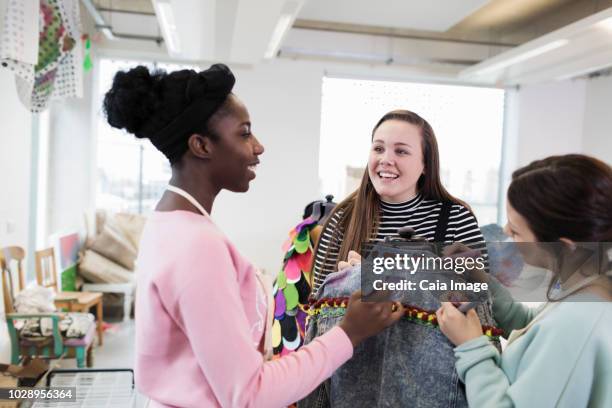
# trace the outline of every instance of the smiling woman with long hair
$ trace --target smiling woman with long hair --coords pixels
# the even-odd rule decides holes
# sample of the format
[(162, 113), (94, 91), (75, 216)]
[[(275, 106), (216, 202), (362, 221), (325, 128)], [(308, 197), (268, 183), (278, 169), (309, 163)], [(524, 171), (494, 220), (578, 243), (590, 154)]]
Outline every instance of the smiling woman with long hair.
[[(398, 237), (398, 228), (411, 227), (419, 237), (443, 246), (459, 241), (472, 249), (485, 250), (485, 243), (476, 218), (465, 203), (451, 195), (441, 183), (438, 147), (434, 131), (428, 122), (417, 114), (406, 110), (394, 110), (384, 115), (374, 127), (367, 165), (359, 188), (336, 206), (324, 226), (315, 251), (315, 260), (312, 277), (314, 296), (326, 285), (326, 276), (346, 266), (345, 259), (354, 264), (359, 262), (352, 251), (359, 251), (362, 243), (370, 240), (381, 241), (388, 237)], [(461, 407), (466, 404), (463, 388), (452, 371), (452, 349), (444, 337), (427, 327), (408, 322), (400, 323), (359, 348), (354, 359), (334, 374), (333, 378), (301, 402), (302, 407), (353, 406), (360, 403), (370, 406), (382, 406), (388, 404), (413, 404), (420, 407), (456, 406)], [(483, 303), (478, 306), (478, 312), (490, 319), (490, 305)], [(399, 372), (388, 367), (401, 367), (403, 371)], [(316, 335), (309, 331), (307, 341)], [(396, 383), (392, 378), (405, 379)], [(438, 392), (428, 391), (433, 386)]]
[(428, 240), (444, 243), (461, 242), (475, 249), (485, 249), (484, 240), (476, 219), (467, 204), (451, 195), (441, 183), (438, 146), (434, 132), (430, 124), (416, 113), (405, 110), (394, 110), (384, 115), (374, 127), (367, 168), (363, 175), (359, 188), (336, 206), (324, 227), (316, 249), (312, 278), (314, 292), (318, 289), (328, 274), (337, 270), (338, 262), (347, 259), (350, 251), (359, 251), (361, 243), (370, 240), (382, 240), (386, 237), (397, 236), (398, 228), (406, 226), (413, 228), (418, 235)]

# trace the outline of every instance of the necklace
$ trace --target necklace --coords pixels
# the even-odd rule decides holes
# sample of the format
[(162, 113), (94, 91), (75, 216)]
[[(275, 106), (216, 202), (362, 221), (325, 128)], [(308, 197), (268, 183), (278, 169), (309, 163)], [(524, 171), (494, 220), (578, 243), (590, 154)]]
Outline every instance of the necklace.
[(179, 195), (180, 195), (186, 199), (195, 207), (201, 212), (201, 214), (205, 216), (210, 217), (208, 213), (198, 201), (191, 195), (182, 189), (172, 185), (168, 185), (167, 190), (175, 193)]

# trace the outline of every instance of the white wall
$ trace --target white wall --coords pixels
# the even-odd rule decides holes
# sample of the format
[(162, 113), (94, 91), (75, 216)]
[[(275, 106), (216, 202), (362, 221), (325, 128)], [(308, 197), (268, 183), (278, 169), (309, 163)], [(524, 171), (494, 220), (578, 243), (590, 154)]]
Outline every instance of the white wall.
[(583, 131), (584, 135), (582, 147), (584, 153), (600, 158), (610, 164), (612, 163), (612, 115), (610, 109), (612, 105), (612, 76), (607, 76), (588, 80), (586, 86), (586, 98)]
[(582, 128), (584, 112), (586, 84), (582, 81), (561, 81), (515, 87), (507, 90), (505, 105), (504, 143), (500, 182), (498, 223), (504, 225), (506, 221), (506, 192), (511, 181), (512, 172), (519, 167), (526, 165), (533, 161), (550, 155), (580, 152), (582, 148)]
[(584, 81), (563, 81), (546, 83), (521, 87), (518, 93), (519, 103), (517, 137), (518, 144), (516, 166), (523, 166), (537, 159), (556, 154), (562, 154), (582, 151), (583, 122), (586, 85)]
[(13, 73), (5, 69), (0, 69), (0, 87), (3, 91), (0, 97), (0, 121), (1, 125), (0, 140), (0, 195), (2, 199), (0, 203), (0, 247), (11, 245), (27, 246), (28, 228), (30, 176), (32, 123), (32, 115), (21, 103), (18, 99)]
[[(6, 69), (0, 69), (0, 88), (2, 92), (0, 99), (0, 167), (0, 247), (16, 245), (26, 248), (28, 243), (30, 188), (31, 136), (32, 116), (20, 102), (17, 97), (14, 75)], [(0, 362), (8, 362), (10, 349), (4, 314), (4, 304), (0, 290)]]
[(515, 162), (515, 167), (525, 165), (534, 160), (555, 154), (580, 153), (591, 155), (609, 163), (612, 163), (612, 116), (609, 112), (609, 108), (612, 104), (612, 76), (592, 79), (580, 79), (546, 83), (521, 87), (514, 95), (518, 108), (518, 114), (510, 119), (515, 122), (516, 155), (512, 158)]
[(49, 166), (47, 216), (48, 224), (45, 228), (49, 235), (61, 232), (76, 231), (81, 231), (84, 225), (84, 213), (92, 208), (94, 199), (92, 182), (95, 169), (94, 146), (95, 137), (93, 133), (92, 118), (92, 84), (93, 76), (91, 72), (84, 74), (83, 97), (78, 99), (72, 98), (53, 103), (50, 109), (49, 150)]
[(502, 170), (502, 207), (500, 221), (505, 223), (505, 192), (509, 184), (512, 171), (533, 161), (552, 155), (572, 153), (581, 153), (593, 156), (612, 165), (612, 116), (608, 112), (612, 102), (612, 76), (592, 79), (581, 79), (551, 82), (525, 86), (508, 91), (506, 103), (506, 122), (505, 155)]
[(237, 84), (234, 91), (246, 104), (250, 112), (254, 132), (266, 149), (262, 156), (257, 176), (247, 194), (221, 193), (213, 208), (212, 216), (244, 255), (268, 272), (277, 273), (283, 256), (281, 246), (290, 228), (300, 221), (303, 209), (308, 202), (322, 197), (319, 191), (318, 172), (318, 155), (319, 143), (322, 71), (307, 64), (297, 64), (286, 61), (280, 61), (270, 64), (263, 64), (253, 69), (234, 69), (237, 79)]

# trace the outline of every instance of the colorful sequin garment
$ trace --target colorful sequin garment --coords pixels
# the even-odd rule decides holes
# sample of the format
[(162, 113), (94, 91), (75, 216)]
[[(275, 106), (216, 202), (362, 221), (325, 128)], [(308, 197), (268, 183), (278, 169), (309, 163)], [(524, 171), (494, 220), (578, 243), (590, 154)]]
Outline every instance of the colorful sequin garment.
[[(342, 316), (346, 313), (349, 297), (337, 297), (333, 298), (323, 298), (316, 301), (312, 301), (303, 308), (310, 316), (314, 316), (318, 315), (327, 316)], [(437, 317), (434, 311), (430, 311), (408, 304), (404, 303), (405, 313), (404, 318), (412, 322), (435, 328), (439, 328)], [(494, 326), (483, 326), (483, 333), (493, 340), (499, 340), (499, 336), (503, 335), (503, 330)]]
[(310, 293), (309, 276), (313, 259), (313, 245), (311, 239), (311, 230), (318, 225), (316, 220), (309, 217), (301, 222), (289, 232), (289, 237), (283, 246), (285, 254), (282, 269), (279, 273), (273, 287), (274, 305), (274, 319), (272, 329), (272, 340), (274, 357), (278, 358), (296, 350), (303, 344), (307, 314), (305, 310), (308, 306), (308, 297)]

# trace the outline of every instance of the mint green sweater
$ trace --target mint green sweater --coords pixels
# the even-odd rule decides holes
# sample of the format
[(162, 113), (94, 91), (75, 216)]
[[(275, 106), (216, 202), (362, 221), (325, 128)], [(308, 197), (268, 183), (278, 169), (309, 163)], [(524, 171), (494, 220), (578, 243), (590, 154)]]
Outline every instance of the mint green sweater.
[[(485, 336), (478, 337), (455, 348), (457, 372), (466, 386), (468, 404), (472, 407), (612, 407), (612, 302), (587, 302), (586, 295), (575, 295), (563, 301), (553, 304), (540, 316), (527, 331), (507, 346), (501, 355)], [(544, 307), (533, 309), (516, 302), (495, 302), (493, 310), (495, 318), (506, 334), (527, 326)]]

